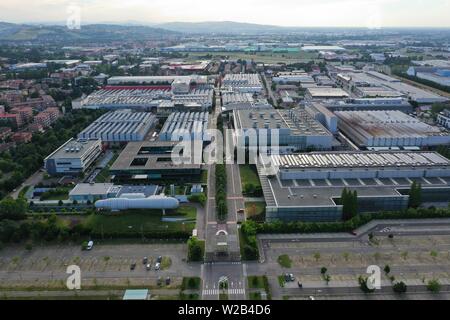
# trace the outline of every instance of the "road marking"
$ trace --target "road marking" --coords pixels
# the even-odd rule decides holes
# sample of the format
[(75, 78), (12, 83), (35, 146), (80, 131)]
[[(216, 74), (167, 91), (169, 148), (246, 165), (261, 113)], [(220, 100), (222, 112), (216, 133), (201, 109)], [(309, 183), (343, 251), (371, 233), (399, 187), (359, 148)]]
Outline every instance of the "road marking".
[(205, 289), (207, 290), (203, 290), (203, 296), (210, 296), (214, 295), (215, 296), (219, 295), (219, 289)]
[(245, 293), (245, 289), (229, 289), (228, 292), (229, 295), (244, 295)]

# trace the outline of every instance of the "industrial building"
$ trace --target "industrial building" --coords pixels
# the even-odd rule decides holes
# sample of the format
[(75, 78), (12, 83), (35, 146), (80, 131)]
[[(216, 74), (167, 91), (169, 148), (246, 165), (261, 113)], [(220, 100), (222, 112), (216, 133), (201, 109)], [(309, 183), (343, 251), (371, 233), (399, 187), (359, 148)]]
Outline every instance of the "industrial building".
[(308, 105), (305, 109), (314, 119), (320, 123), (332, 133), (337, 135), (338, 131), (338, 120), (337, 116), (323, 105), (319, 103), (315, 102)]
[[(179, 179), (196, 177), (201, 174), (201, 163), (196, 163), (193, 155), (188, 153), (185, 155), (182, 147), (179, 151), (174, 148), (179, 146), (179, 142), (163, 141), (145, 141), (143, 142), (130, 142), (121, 153), (118, 158), (113, 164), (110, 169), (111, 174), (114, 175), (117, 180), (132, 181), (140, 180), (141, 181), (165, 179)], [(172, 158), (172, 153), (175, 150), (177, 155), (183, 153), (179, 159), (182, 163), (175, 163)]]
[(400, 97), (405, 97), (420, 104), (431, 103), (436, 103), (448, 101), (449, 99), (434, 93), (403, 82), (400, 80), (375, 71), (364, 71), (348, 70), (350, 71), (340, 73), (335, 76), (336, 83), (349, 92), (351, 92), (360, 97), (387, 97), (391, 98)]
[(339, 88), (317, 87), (311, 87), (313, 88), (308, 88), (305, 95), (306, 99), (311, 100), (318, 100), (337, 99), (341, 99), (348, 98), (349, 94), (343, 90)]
[[(311, 148), (322, 150), (328, 150), (332, 148), (333, 144), (333, 135), (321, 124), (312, 117), (303, 109), (298, 108), (289, 110), (261, 110), (257, 111), (247, 110), (237, 110), (233, 112), (234, 126), (237, 143), (238, 148), (251, 147), (255, 146), (261, 142), (261, 139), (266, 139), (268, 146), (279, 147), (281, 153), (287, 153), (299, 150), (304, 150)], [(257, 137), (257, 141), (251, 139)]]
[(165, 85), (172, 86), (173, 83), (177, 89), (177, 84), (179, 84), (180, 88), (185, 87), (185, 83), (189, 83), (191, 85), (199, 85), (208, 83), (208, 77), (199, 75), (191, 75), (189, 76), (126, 76), (112, 77), (108, 79), (108, 85), (154, 85), (156, 86), (161, 85)]
[(132, 109), (138, 111), (148, 111), (157, 112), (159, 108), (165, 106), (169, 103), (173, 108), (193, 110), (208, 110), (212, 107), (214, 92), (208, 85), (204, 87), (194, 88), (190, 92), (181, 94), (174, 94), (168, 86), (168, 88), (162, 87), (158, 89), (152, 88), (128, 87), (119, 87), (117, 88), (111, 87), (97, 91), (85, 98), (78, 101), (73, 101), (73, 109), (85, 108), (90, 109), (102, 109), (113, 110)]
[(322, 222), (337, 221), (342, 219), (343, 209), (339, 201), (344, 189), (356, 191), (358, 195), (358, 209), (360, 213), (402, 210), (407, 208), (409, 200), (408, 192), (414, 181), (422, 185), (422, 198), (424, 202), (448, 202), (450, 198), (450, 161), (437, 153), (431, 152), (326, 152), (320, 153), (285, 155), (274, 155), (258, 163), (258, 171), (267, 205), (266, 210), (266, 221), (288, 221)]
[(154, 114), (143, 112), (133, 112), (130, 110), (125, 110), (121, 111), (108, 112), (95, 121), (78, 135), (78, 139), (100, 139), (106, 143), (120, 143), (134, 141), (143, 141), (151, 128), (155, 126), (157, 120)]
[(243, 93), (252, 93), (261, 94), (263, 90), (263, 85), (260, 76), (257, 74), (227, 74), (224, 78), (222, 82), (222, 87), (230, 89), (231, 91), (235, 91)]
[(450, 129), (450, 110), (443, 110), (442, 112), (438, 114), (437, 119), (437, 123), (442, 126), (448, 129)]
[(95, 92), (83, 99), (73, 102), (73, 109), (79, 109), (83, 108), (90, 109), (105, 109), (110, 110), (131, 109), (139, 111), (149, 111), (156, 110), (161, 101), (167, 100), (170, 101), (172, 95), (169, 89), (139, 89), (130, 87), (129, 89), (103, 89)]
[(251, 93), (229, 92), (222, 92), (222, 107), (223, 105), (222, 112), (229, 112), (235, 110), (243, 110), (247, 109), (251, 110), (252, 109), (256, 110), (263, 109), (273, 109), (273, 106), (268, 103), (267, 99), (261, 98), (255, 98)]
[(191, 140), (211, 141), (211, 137), (207, 131), (209, 128), (209, 112), (174, 112), (169, 116), (160, 132), (159, 139), (161, 141), (178, 141), (189, 136)]
[(79, 140), (71, 139), (64, 144), (47, 157), (44, 161), (44, 167), (49, 175), (77, 175), (84, 172), (95, 162), (102, 152), (102, 141), (98, 139), (90, 140)]
[(344, 133), (347, 137), (360, 147), (371, 148), (389, 148), (412, 147), (423, 147), (450, 144), (450, 133), (441, 131), (439, 128), (428, 125), (414, 118), (399, 111), (345, 111), (335, 113), (339, 120), (338, 126), (340, 131)]
[(331, 111), (352, 111), (375, 110), (396, 110), (401, 111), (405, 113), (409, 113), (413, 112), (413, 108), (407, 99), (401, 98), (348, 98), (350, 99), (338, 100), (328, 100), (323, 102), (324, 106)]
[(75, 188), (70, 191), (69, 195), (70, 201), (77, 201), (80, 203), (85, 203), (89, 201), (92, 203), (99, 200), (103, 200), (108, 199), (121, 197), (124, 195), (137, 194), (141, 194), (146, 197), (157, 195), (159, 187), (155, 185), (136, 185), (138, 186), (130, 185), (115, 185), (111, 183), (80, 183), (75, 186)]
[(315, 80), (307, 73), (303, 71), (294, 71), (290, 72), (280, 72), (275, 76), (272, 79), (272, 81), (278, 84), (289, 83), (303, 83), (301, 84), (307, 83), (314, 84)]

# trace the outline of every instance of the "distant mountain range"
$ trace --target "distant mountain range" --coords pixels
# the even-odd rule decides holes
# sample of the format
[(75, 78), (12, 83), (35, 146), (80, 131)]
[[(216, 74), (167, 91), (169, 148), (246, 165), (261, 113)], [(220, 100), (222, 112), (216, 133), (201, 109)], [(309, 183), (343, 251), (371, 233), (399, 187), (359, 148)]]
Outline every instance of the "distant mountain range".
[(244, 34), (267, 33), (275, 33), (296, 28), (290, 28), (277, 26), (245, 23), (226, 21), (222, 22), (200, 22), (196, 23), (180, 22), (165, 23), (156, 25), (158, 27), (168, 30), (185, 33), (200, 34), (213, 33), (224, 34), (222, 33), (235, 34)]
[(80, 30), (71, 30), (62, 25), (47, 25), (25, 24), (16, 24), (0, 22), (0, 41), (50, 41), (54, 42), (61, 41), (89, 41), (140, 40), (145, 40), (179, 35), (176, 31), (167, 30), (156, 27), (128, 25), (104, 24), (97, 24), (83, 25)]

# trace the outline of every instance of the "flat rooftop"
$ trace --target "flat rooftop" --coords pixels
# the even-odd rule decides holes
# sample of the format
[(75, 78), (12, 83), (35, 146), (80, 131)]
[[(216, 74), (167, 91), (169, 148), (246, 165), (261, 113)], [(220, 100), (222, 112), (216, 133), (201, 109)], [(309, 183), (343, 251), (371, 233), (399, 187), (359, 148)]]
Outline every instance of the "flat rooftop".
[(331, 134), (325, 127), (309, 115), (305, 110), (297, 108), (298, 109), (284, 110), (277, 110), (273, 109), (253, 111), (254, 110), (235, 110), (234, 114), (236, 130), (257, 129), (289, 129), (291, 135), (306, 135), (304, 136), (322, 135), (327, 136)]
[(416, 167), (450, 167), (450, 161), (436, 152), (322, 152), (318, 153), (314, 153), (287, 155), (271, 155), (271, 163), (283, 169), (309, 169), (340, 168), (354, 168), (401, 167), (405, 167), (409, 168)]
[(200, 169), (202, 164), (194, 164), (192, 157), (180, 157), (184, 164), (177, 164), (172, 161), (172, 151), (180, 142), (162, 141), (145, 141), (143, 142), (130, 142), (121, 153), (110, 169), (112, 171), (128, 171), (132, 170), (143, 171), (171, 170), (184, 169)]
[(307, 91), (311, 96), (313, 98), (323, 98), (332, 97), (330, 98), (336, 97), (340, 97), (345, 98), (349, 97), (349, 94), (342, 89), (338, 88), (332, 88), (318, 87), (314, 87), (312, 88), (308, 88)]
[(415, 137), (448, 136), (450, 133), (443, 132), (438, 128), (424, 123), (419, 120), (399, 111), (340, 111), (335, 113), (341, 122), (341, 123), (358, 132), (358, 134), (366, 138), (385, 137), (393, 138), (402, 137)]
[(55, 159), (62, 158), (67, 159), (76, 158), (80, 158), (89, 150), (95, 145), (102, 141), (96, 139), (88, 140), (79, 140), (71, 139), (61, 146), (45, 159)]

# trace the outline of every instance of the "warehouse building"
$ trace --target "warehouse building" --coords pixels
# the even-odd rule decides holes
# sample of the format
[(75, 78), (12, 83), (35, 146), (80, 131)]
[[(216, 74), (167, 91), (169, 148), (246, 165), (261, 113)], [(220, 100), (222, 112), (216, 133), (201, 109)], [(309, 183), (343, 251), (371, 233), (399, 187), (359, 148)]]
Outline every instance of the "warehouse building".
[(311, 87), (313, 88), (308, 88), (305, 95), (306, 99), (311, 100), (318, 100), (337, 99), (341, 99), (348, 98), (349, 94), (343, 90), (339, 88), (316, 87)]
[(261, 94), (263, 90), (263, 87), (260, 76), (257, 74), (227, 74), (224, 78), (222, 82), (222, 87), (227, 88), (232, 90), (230, 91), (235, 91), (243, 93), (252, 93)]
[(58, 175), (78, 175), (84, 172), (95, 162), (102, 152), (102, 141), (98, 139), (90, 140), (79, 140), (71, 139), (56, 150), (44, 160), (44, 166), (48, 174), (53, 176)]
[[(285, 153), (312, 148), (320, 150), (328, 150), (332, 148), (334, 139), (332, 134), (321, 124), (312, 117), (303, 109), (298, 108), (289, 110), (261, 110), (257, 111), (247, 110), (237, 110), (233, 112), (235, 134), (238, 148), (253, 147), (260, 143), (261, 139), (265, 139), (269, 146), (280, 147), (280, 152)], [(254, 135), (257, 140), (251, 139)]]
[(73, 188), (69, 194), (70, 201), (77, 201), (80, 203), (85, 203), (89, 201), (93, 203), (99, 200), (102, 200), (114, 198), (119, 198), (125, 195), (136, 194), (143, 195), (143, 197), (148, 197), (156, 195), (159, 191), (159, 187), (155, 185), (140, 185), (136, 186), (130, 185), (115, 185), (111, 183), (81, 183), (76, 185), (74, 189)]
[(409, 113), (413, 112), (413, 108), (406, 98), (350, 98), (348, 99), (340, 100), (329, 100), (323, 102), (324, 106), (331, 111), (353, 111), (376, 110), (380, 111), (383, 110), (396, 110), (401, 111), (405, 113)]
[(186, 89), (185, 83), (189, 83), (189, 85), (199, 85), (208, 83), (208, 77), (199, 75), (192, 75), (188, 76), (124, 76), (112, 77), (108, 79), (108, 85), (135, 85), (133, 84), (141, 85), (147, 85), (162, 86), (166, 85), (171, 86), (174, 84), (174, 89), (177, 90), (178, 88), (183, 92), (182, 88)]
[(343, 214), (340, 199), (344, 189), (356, 191), (358, 195), (358, 209), (360, 213), (403, 210), (407, 208), (409, 200), (408, 192), (414, 181), (422, 185), (422, 198), (424, 202), (448, 202), (450, 198), (450, 161), (437, 153), (431, 152), (341, 152), (327, 153), (317, 153), (286, 155), (274, 155), (258, 163), (258, 171), (267, 205), (266, 210), (266, 221), (273, 221), (280, 220), (284, 221), (327, 222), (341, 220)]
[(338, 131), (338, 119), (336, 115), (332, 112), (327, 109), (324, 105), (315, 102), (308, 105), (305, 109), (314, 119), (320, 123), (332, 133), (337, 135)]
[[(201, 164), (197, 164), (193, 156), (189, 154), (184, 155), (178, 160), (182, 160), (181, 164), (175, 163), (172, 159), (172, 154), (179, 143), (168, 141), (145, 141), (143, 142), (130, 142), (127, 146), (121, 153), (110, 169), (111, 174), (115, 176), (116, 180), (123, 181), (138, 181), (142, 182), (154, 180), (169, 179), (191, 179), (200, 176), (201, 172)], [(176, 150), (178, 154), (183, 151), (181, 147), (181, 150)]]
[(143, 141), (151, 128), (155, 126), (157, 120), (154, 114), (143, 112), (131, 112), (131, 110), (125, 110), (121, 111), (108, 112), (95, 121), (78, 135), (78, 139), (101, 139), (103, 142), (112, 144), (117, 143), (121, 143), (133, 141)]
[[(383, 97), (405, 97), (420, 104), (445, 102), (450, 99), (403, 82), (396, 78), (374, 71), (368, 71), (362, 72), (358, 71), (350, 71), (336, 74), (336, 83), (349, 92), (353, 92), (361, 97)], [(378, 90), (378, 96), (376, 91), (376, 90)]]
[(175, 112), (169, 116), (160, 132), (159, 139), (161, 141), (178, 141), (187, 137), (193, 140), (211, 141), (211, 137), (207, 131), (209, 128), (209, 112)]
[(414, 118), (399, 111), (345, 111), (335, 113), (339, 120), (339, 130), (360, 147), (367, 148), (389, 148), (412, 147), (423, 147), (450, 144), (450, 133), (441, 131), (439, 128), (428, 125)]
[(235, 110), (242, 110), (249, 109), (247, 110), (269, 109), (273, 109), (273, 106), (268, 103), (267, 99), (254, 97), (251, 93), (229, 92), (222, 92), (222, 112), (229, 112)]

